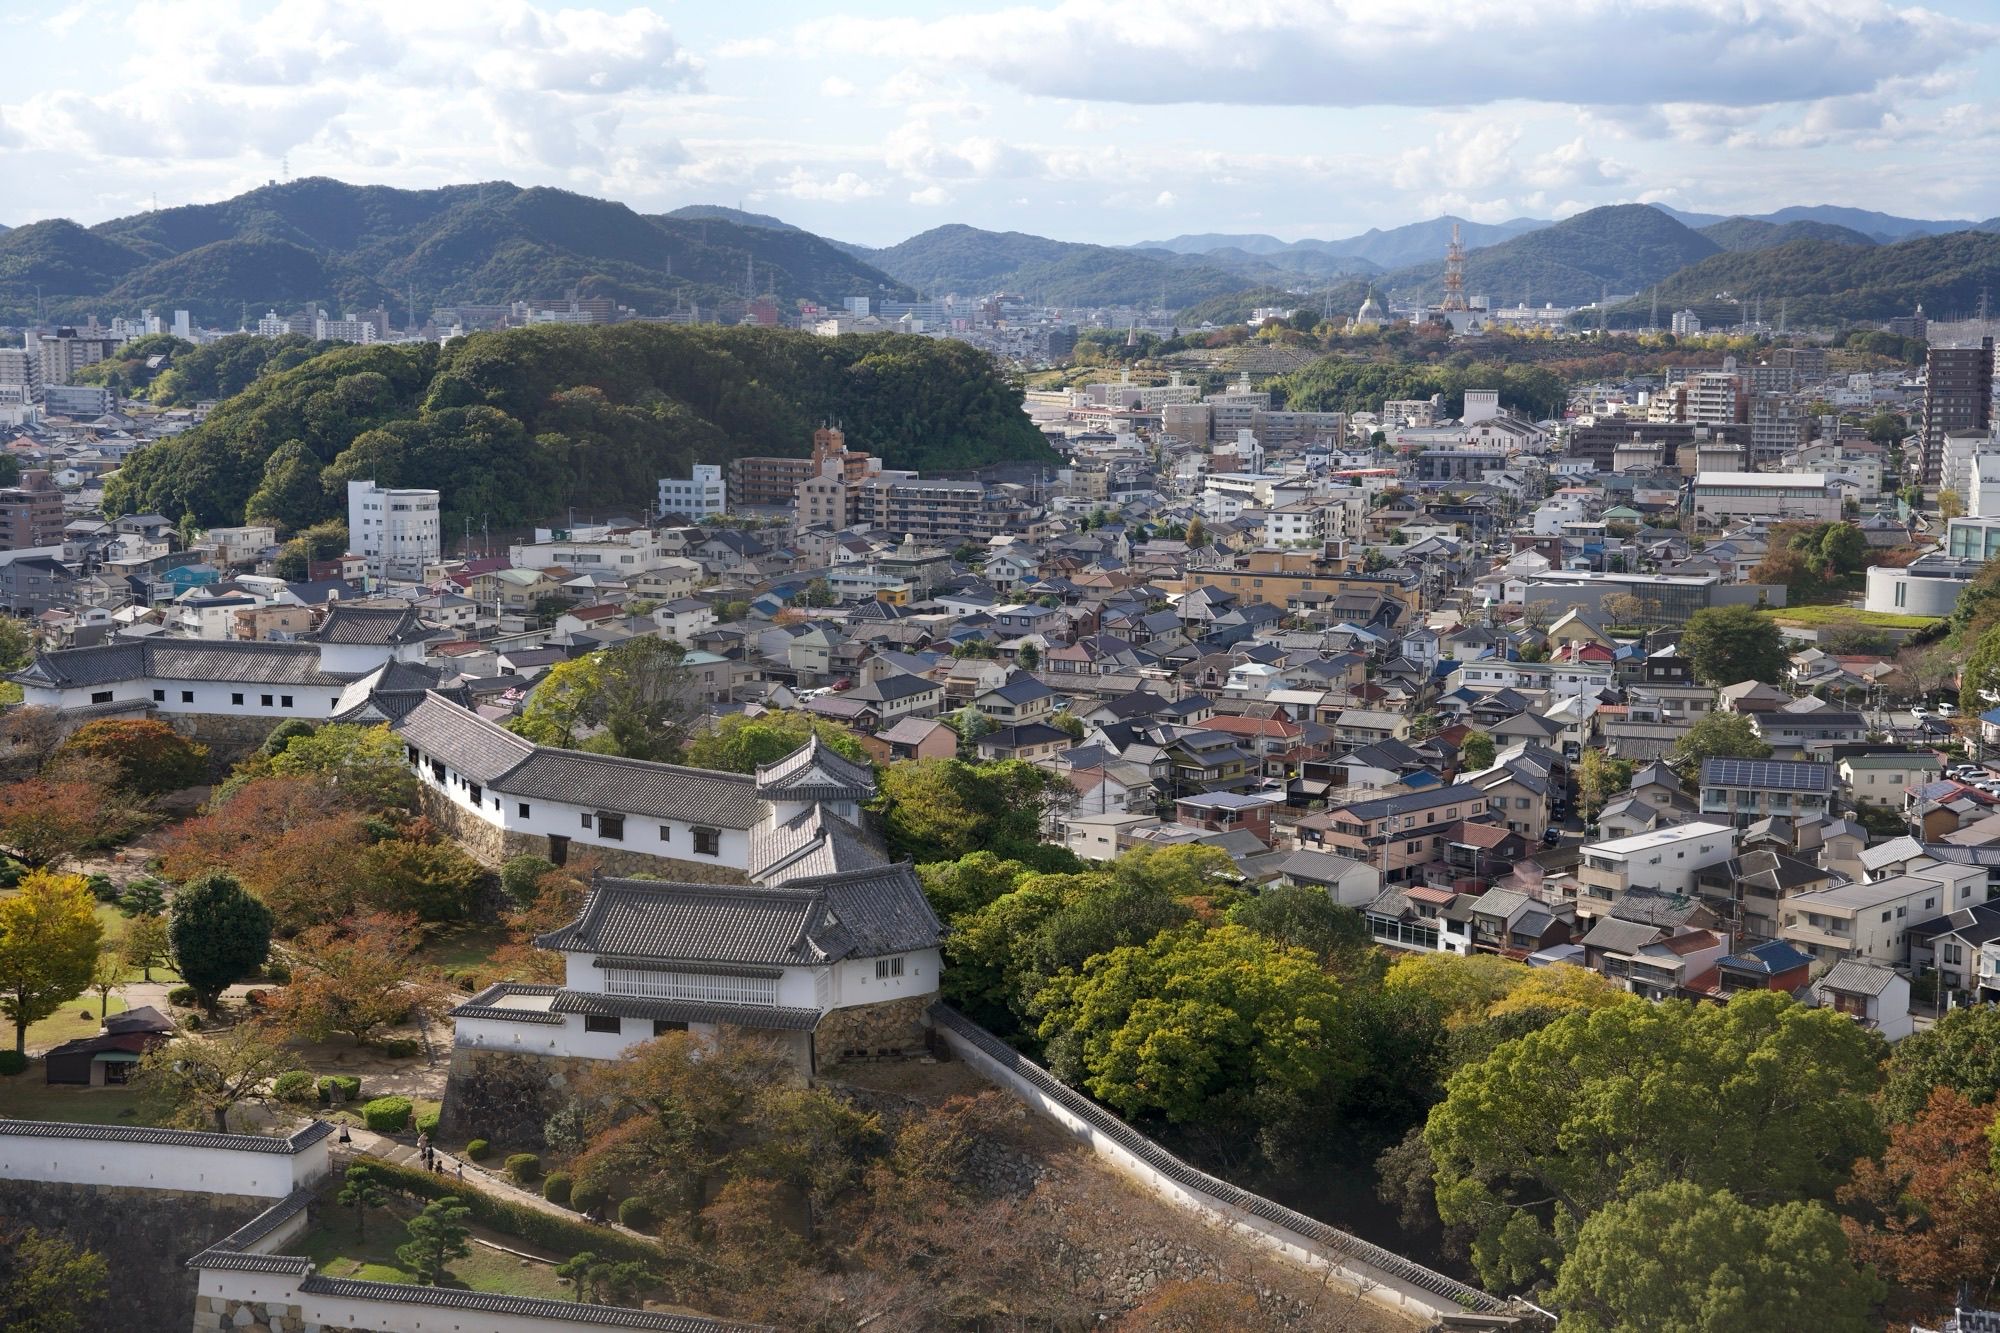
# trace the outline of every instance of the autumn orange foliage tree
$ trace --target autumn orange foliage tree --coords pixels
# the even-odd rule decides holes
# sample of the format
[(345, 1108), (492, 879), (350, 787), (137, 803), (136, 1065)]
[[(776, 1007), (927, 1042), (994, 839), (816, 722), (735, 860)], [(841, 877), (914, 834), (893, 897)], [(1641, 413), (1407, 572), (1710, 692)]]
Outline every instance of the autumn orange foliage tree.
[(1888, 1145), (1879, 1161), (1863, 1159), (1838, 1197), (1851, 1215), (1844, 1221), (1856, 1260), (1868, 1262), (1931, 1310), (1949, 1310), (1961, 1283), (1969, 1285), (1975, 1305), (1984, 1307), (2000, 1285), (2000, 1182), (1989, 1159), (1996, 1107), (1972, 1103), (1951, 1088), (1939, 1086), (1915, 1118), (1893, 1125)]
[(349, 1035), (360, 1045), (379, 1029), (396, 1023), (413, 1010), (435, 1008), (443, 995), (442, 985), (415, 960), (422, 934), (415, 916), (376, 913), (356, 918), (341, 925), (318, 925), (302, 931), (283, 951), (292, 969), (292, 981), (279, 994), (273, 1013), (277, 1022), (294, 1035), (308, 1041), (323, 1041), (337, 1032)]

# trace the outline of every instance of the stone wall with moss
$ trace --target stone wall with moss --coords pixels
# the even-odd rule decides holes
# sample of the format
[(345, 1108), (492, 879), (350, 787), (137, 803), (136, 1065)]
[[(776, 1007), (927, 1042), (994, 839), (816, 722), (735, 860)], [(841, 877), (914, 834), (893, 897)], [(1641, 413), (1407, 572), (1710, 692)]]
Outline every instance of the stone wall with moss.
[(602, 1062), (583, 1058), (546, 1056), (457, 1046), (452, 1054), (440, 1120), (440, 1135), (449, 1138), (483, 1138), (498, 1147), (540, 1149), (546, 1146), (542, 1128), (548, 1117), (574, 1095), (578, 1080)]
[(219, 1237), (228, 1235), (271, 1206), (268, 1198), (121, 1187), (89, 1186), (10, 1179), (0, 1185), (0, 1213), (10, 1227), (34, 1228), (105, 1256), (110, 1269), (110, 1296), (88, 1327), (92, 1333), (184, 1328), (197, 1291), (197, 1275), (184, 1262)]
[(898, 1057), (926, 1051), (929, 1026), (928, 1011), (937, 997), (924, 995), (835, 1010), (822, 1017), (814, 1035), (818, 1067), (824, 1069), (849, 1060)]

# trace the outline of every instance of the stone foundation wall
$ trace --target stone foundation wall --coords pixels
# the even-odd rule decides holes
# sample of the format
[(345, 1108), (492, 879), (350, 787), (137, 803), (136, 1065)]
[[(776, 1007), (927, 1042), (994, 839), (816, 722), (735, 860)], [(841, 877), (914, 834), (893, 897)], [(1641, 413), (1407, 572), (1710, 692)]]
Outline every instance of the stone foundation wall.
[[(504, 831), (426, 785), (421, 792), (423, 812), (477, 860), (496, 868), (517, 856), (528, 855), (549, 859), (549, 840), (543, 835)], [(608, 876), (644, 876), (679, 882), (727, 884), (747, 884), (752, 882), (744, 871), (711, 862), (700, 862), (584, 843), (572, 843), (568, 856), (572, 864), (587, 859)]]
[(154, 713), (153, 718), (170, 724), (179, 734), (210, 747), (212, 772), (222, 773), (260, 747), (278, 725), (291, 719), (240, 715)]
[(836, 1010), (822, 1018), (814, 1036), (818, 1067), (825, 1070), (846, 1060), (918, 1053), (926, 1049), (929, 1027), (928, 1012), (937, 997), (925, 995)]
[(92, 1333), (184, 1328), (197, 1293), (197, 1273), (184, 1267), (185, 1261), (216, 1238), (230, 1234), (272, 1205), (268, 1198), (132, 1188), (59, 1184), (11, 1179), (0, 1185), (0, 1209), (10, 1226), (33, 1227), (104, 1255), (111, 1269), (110, 1295), (90, 1326)]
[(544, 1148), (543, 1126), (548, 1117), (573, 1095), (578, 1079), (603, 1062), (577, 1057), (562, 1058), (457, 1046), (452, 1054), (440, 1121), (441, 1136), (483, 1137), (496, 1147)]

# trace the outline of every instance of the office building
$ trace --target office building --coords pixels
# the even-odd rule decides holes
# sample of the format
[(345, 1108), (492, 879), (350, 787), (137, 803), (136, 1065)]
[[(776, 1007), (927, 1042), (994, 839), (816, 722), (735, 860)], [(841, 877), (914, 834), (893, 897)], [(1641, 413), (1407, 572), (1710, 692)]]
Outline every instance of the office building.
[(441, 558), (442, 547), (439, 491), (431, 489), (381, 488), (372, 480), (348, 482), (350, 551), (368, 562), (370, 572), (380, 578), (414, 581), (421, 578), (425, 567)]
[(1719, 526), (1741, 519), (1772, 521), (1795, 520), (1817, 522), (1838, 520), (1842, 515), (1840, 493), (1824, 473), (1775, 473), (1701, 472), (1695, 477), (1692, 501), (1693, 513), (1698, 526)]
[(679, 514), (698, 520), (713, 515), (726, 513), (726, 488), (720, 465), (696, 464), (691, 469), (691, 479), (660, 478), (659, 483), (658, 513), (664, 515)]
[(1989, 335), (1972, 347), (1930, 347), (1926, 360), (1926, 383), (1922, 411), (1920, 451), (1920, 485), (1927, 487), (1942, 486), (1946, 470), (1946, 443), (1948, 435), (1964, 433), (1987, 434), (1991, 425), (1991, 398), (1994, 369), (1994, 341)]
[(313, 336), (318, 341), (336, 341), (365, 344), (373, 344), (377, 338), (377, 326), (371, 321), (353, 318), (331, 319), (321, 316), (314, 319)]

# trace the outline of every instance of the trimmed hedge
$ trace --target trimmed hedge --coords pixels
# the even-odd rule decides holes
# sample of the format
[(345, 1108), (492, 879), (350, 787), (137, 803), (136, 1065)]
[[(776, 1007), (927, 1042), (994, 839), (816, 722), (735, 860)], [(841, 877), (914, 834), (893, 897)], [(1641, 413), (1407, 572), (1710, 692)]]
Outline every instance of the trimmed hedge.
[(406, 1038), (395, 1038), (383, 1042), (380, 1049), (387, 1058), (411, 1058), (421, 1053), (422, 1047), (418, 1041)]
[(377, 1098), (366, 1103), (361, 1109), (361, 1115), (367, 1128), (378, 1133), (394, 1133), (407, 1127), (412, 1114), (412, 1102), (408, 1097), (396, 1095)]
[(609, 1188), (603, 1184), (586, 1180), (573, 1183), (569, 1206), (579, 1213), (596, 1213), (608, 1210), (613, 1202)]
[(481, 1161), (490, 1154), (490, 1146), (487, 1140), (479, 1137), (468, 1141), (465, 1148), (465, 1156), (469, 1159), (476, 1162)]
[(193, 987), (186, 985), (178, 985), (169, 990), (167, 997), (169, 1004), (178, 1007), (191, 1007), (196, 1004), (198, 996)]
[(640, 1231), (650, 1231), (654, 1223), (653, 1211), (645, 1201), (636, 1197), (628, 1197), (620, 1202), (618, 1209), (618, 1217), (620, 1224), (630, 1229)]
[(613, 1260), (637, 1260), (655, 1267), (665, 1258), (659, 1246), (630, 1237), (620, 1232), (556, 1215), (486, 1193), (469, 1181), (459, 1182), (453, 1173), (432, 1173), (371, 1158), (366, 1163), (378, 1181), (425, 1200), (453, 1195), (469, 1208), (473, 1223), (514, 1236), (557, 1253), (573, 1254), (590, 1251)]
[(351, 1102), (359, 1098), (362, 1080), (357, 1076), (331, 1075), (320, 1078), (317, 1084), (319, 1099), (323, 1104), (331, 1104), (336, 1101)]
[(561, 1172), (552, 1172), (545, 1178), (542, 1192), (545, 1200), (560, 1205), (569, 1205), (572, 1183), (571, 1175)]
[(505, 1173), (517, 1183), (529, 1183), (541, 1175), (541, 1162), (538, 1155), (530, 1153), (517, 1153), (506, 1157), (504, 1165)]
[(413, 1120), (414, 1127), (418, 1132), (426, 1134), (434, 1140), (438, 1133), (441, 1116), (441, 1108), (417, 1113)]
[(0, 1050), (0, 1076), (13, 1076), (25, 1072), (30, 1060), (23, 1054), (10, 1049)]
[(273, 1082), (273, 1095), (280, 1101), (295, 1104), (305, 1104), (317, 1099), (317, 1084), (314, 1076), (309, 1070), (295, 1069), (279, 1075)]

